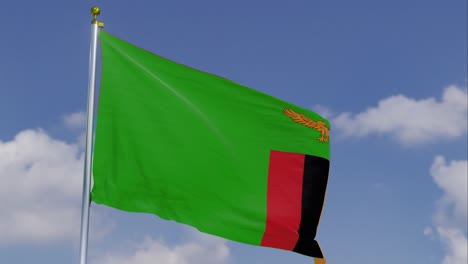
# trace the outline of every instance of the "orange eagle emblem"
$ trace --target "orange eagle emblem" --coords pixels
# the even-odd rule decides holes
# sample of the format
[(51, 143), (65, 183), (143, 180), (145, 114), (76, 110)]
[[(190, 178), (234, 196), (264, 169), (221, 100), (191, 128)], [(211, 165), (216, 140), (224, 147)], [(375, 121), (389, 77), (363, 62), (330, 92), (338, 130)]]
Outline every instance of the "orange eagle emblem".
[(329, 140), (329, 129), (324, 121), (315, 121), (309, 118), (302, 114), (298, 113), (291, 109), (286, 109), (282, 112), (289, 117), (295, 122), (310, 128), (317, 130), (321, 135), (317, 140), (321, 142), (328, 142)]

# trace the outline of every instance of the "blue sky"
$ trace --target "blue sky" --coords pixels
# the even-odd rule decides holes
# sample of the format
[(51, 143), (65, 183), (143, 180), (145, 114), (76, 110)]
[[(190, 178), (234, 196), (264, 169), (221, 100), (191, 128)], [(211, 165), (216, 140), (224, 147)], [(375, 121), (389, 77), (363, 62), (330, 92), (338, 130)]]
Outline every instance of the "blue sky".
[[(105, 30), (139, 46), (174, 60), (227, 78), (326, 115), (332, 122), (332, 163), (325, 207), (317, 236), (329, 263), (366, 264), (408, 263), (461, 264), (467, 261), (467, 2), (462, 0), (328, 1), (238, 1), (227, 3), (216, 1), (51, 1), (7, 1), (1, 5), (0, 30), (4, 36), (0, 42), (0, 208), (0, 263), (78, 263), (79, 221), (82, 181), (84, 114), (86, 103), (91, 6), (98, 5), (103, 9), (100, 18), (105, 24)], [(200, 234), (188, 227), (159, 219), (151, 215), (126, 213), (92, 204), (89, 258), (92, 264), (142, 264), (153, 263), (186, 264), (312, 263), (310, 258), (284, 251), (244, 245)]]

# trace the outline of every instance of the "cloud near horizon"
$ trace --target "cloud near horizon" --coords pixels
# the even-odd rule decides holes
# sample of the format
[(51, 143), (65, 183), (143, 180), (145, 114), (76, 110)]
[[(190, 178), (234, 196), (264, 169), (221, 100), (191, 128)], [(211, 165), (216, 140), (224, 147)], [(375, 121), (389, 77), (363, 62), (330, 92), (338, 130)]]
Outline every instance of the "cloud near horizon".
[(105, 254), (96, 258), (91, 262), (94, 264), (151, 264), (155, 263), (174, 264), (225, 264), (229, 263), (230, 255), (230, 251), (227, 245), (227, 240), (193, 231), (192, 234), (187, 241), (180, 244), (171, 246), (161, 240), (155, 240), (148, 237), (138, 243), (131, 245), (131, 252), (123, 253), (117, 250)]

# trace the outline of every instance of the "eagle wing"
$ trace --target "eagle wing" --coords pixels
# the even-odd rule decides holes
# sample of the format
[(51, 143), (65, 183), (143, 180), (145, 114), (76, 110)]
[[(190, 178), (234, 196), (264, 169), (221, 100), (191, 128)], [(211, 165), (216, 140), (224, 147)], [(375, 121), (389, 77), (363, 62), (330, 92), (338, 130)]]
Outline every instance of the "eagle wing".
[(282, 112), (289, 117), (295, 122), (301, 124), (310, 128), (316, 128), (317, 124), (315, 123), (318, 123), (314, 121), (302, 114), (300, 114), (291, 109), (286, 109)]

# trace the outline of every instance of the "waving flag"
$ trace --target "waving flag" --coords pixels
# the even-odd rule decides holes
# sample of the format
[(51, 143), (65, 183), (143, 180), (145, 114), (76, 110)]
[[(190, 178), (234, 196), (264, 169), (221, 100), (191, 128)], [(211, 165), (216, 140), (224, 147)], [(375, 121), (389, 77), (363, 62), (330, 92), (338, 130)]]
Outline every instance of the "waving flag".
[(293, 251), (316, 258), (316, 263), (325, 263), (324, 257), (315, 237), (324, 201), (329, 169), (329, 122), (315, 113), (223, 78), (188, 67), (153, 54), (101, 31), (100, 35), (102, 51), (102, 76), (96, 130), (93, 170), (94, 184), (92, 192), (92, 201), (126, 211), (151, 213), (168, 220), (172, 220), (192, 226), (203, 232), (244, 243)]

